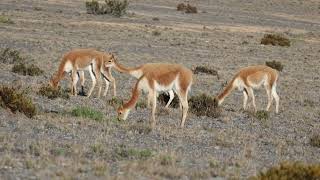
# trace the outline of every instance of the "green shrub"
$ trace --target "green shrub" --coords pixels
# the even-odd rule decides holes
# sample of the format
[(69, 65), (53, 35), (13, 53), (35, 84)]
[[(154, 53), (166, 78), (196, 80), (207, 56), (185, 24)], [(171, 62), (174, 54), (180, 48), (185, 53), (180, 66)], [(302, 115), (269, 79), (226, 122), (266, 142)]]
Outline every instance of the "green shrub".
[(128, 148), (124, 145), (119, 145), (115, 150), (115, 152), (117, 159), (146, 159), (152, 156), (152, 151), (148, 149), (143, 149), (139, 150), (139, 149)]
[(218, 76), (218, 71), (212, 68), (205, 66), (196, 66), (193, 70), (194, 74), (204, 73), (216, 76)]
[(2, 15), (0, 15), (0, 23), (9, 24), (14, 24), (14, 23), (9, 17)]
[(73, 109), (71, 113), (73, 116), (87, 118), (92, 119), (99, 122), (103, 121), (103, 113), (99, 111), (97, 111), (88, 107), (77, 107)]
[(290, 45), (290, 41), (289, 39), (284, 37), (284, 36), (277, 34), (266, 34), (261, 40), (261, 44), (267, 45), (280, 46), (285, 46), (289, 47)]
[(21, 63), (25, 60), (24, 59), (20, 54), (19, 51), (10, 49), (11, 48), (5, 48), (1, 53), (0, 58), (0, 62), (7, 64)]
[(313, 165), (311, 164), (307, 164), (296, 162), (284, 162), (277, 166), (271, 168), (265, 172), (260, 172), (257, 176), (248, 178), (254, 180), (279, 180), (277, 179), (286, 180), (315, 180), (320, 179), (320, 164)]
[(270, 67), (279, 71), (282, 71), (284, 66), (280, 63), (282, 62), (274, 61), (276, 60), (272, 61), (266, 61), (265, 64)]
[(310, 139), (310, 143), (312, 146), (320, 148), (320, 135), (319, 134), (317, 135), (313, 135)]
[(174, 164), (174, 158), (173, 160), (172, 156), (166, 155), (161, 155), (160, 158), (160, 164), (163, 166), (170, 166)]
[(1, 88), (0, 86), (0, 105), (5, 108), (9, 108), (14, 114), (17, 111), (24, 113), (27, 117), (31, 118), (36, 115), (36, 108), (31, 99), (25, 96), (22, 92), (18, 92), (15, 88), (2, 86)]
[(94, 0), (90, 1), (87, 1), (86, 4), (87, 13), (90, 14), (110, 14), (114, 16), (119, 17), (125, 14), (128, 4), (129, 4), (127, 0), (105, 0), (105, 3), (99, 3), (98, 1)]
[(216, 106), (214, 98), (204, 93), (196, 96), (192, 96), (189, 100), (189, 105), (191, 112), (198, 116), (205, 116), (212, 117), (216, 118), (220, 116), (221, 112), (221, 109)]
[(62, 90), (59, 86), (57, 90), (49, 85), (42, 85), (39, 90), (38, 93), (38, 94), (46, 97), (50, 99), (54, 99), (59, 97), (65, 99), (69, 99), (69, 95), (67, 91), (66, 90)]
[(261, 111), (257, 111), (255, 115), (256, 118), (260, 120), (265, 120), (269, 119), (269, 112), (264, 110), (259, 110)]
[(40, 69), (40, 68), (33, 64), (29, 65), (25, 65), (24, 63), (18, 63), (20, 64), (15, 64), (12, 69), (12, 72), (26, 76), (26, 75), (33, 76), (38, 76), (44, 73), (44, 71)]

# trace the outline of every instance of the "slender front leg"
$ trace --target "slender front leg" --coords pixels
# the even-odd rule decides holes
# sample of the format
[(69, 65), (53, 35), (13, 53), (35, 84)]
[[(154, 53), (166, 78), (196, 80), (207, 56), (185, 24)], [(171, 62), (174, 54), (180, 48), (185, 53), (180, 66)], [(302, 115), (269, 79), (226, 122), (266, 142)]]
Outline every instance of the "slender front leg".
[(266, 109), (266, 111), (269, 111), (271, 105), (273, 100), (271, 93), (271, 88), (269, 86), (265, 86), (266, 91), (267, 93), (268, 99), (268, 103)]
[(167, 93), (169, 93), (170, 98), (165, 107), (166, 108), (168, 108), (174, 98), (174, 94), (173, 90), (171, 90)]
[(255, 114), (257, 111), (257, 110), (255, 102), (255, 97), (253, 91), (253, 89), (251, 88), (249, 88), (247, 89), (250, 97), (251, 97), (254, 110)]
[(244, 90), (243, 93), (244, 98), (243, 103), (243, 109), (246, 110), (247, 109), (247, 105), (248, 95), (246, 90)]
[(71, 77), (72, 79), (71, 94), (75, 96), (77, 96), (77, 94), (76, 85), (79, 79), (78, 75), (76, 70), (75, 69), (73, 70), (72, 71)]
[(91, 68), (89, 72), (90, 76), (92, 80), (92, 85), (88, 93), (88, 96), (86, 97), (90, 97), (94, 88), (96, 84), (96, 76), (94, 71), (93, 70), (93, 66), (91, 63)]
[(150, 95), (151, 93), (150, 97), (152, 97), (152, 116), (151, 123), (151, 127), (154, 128), (156, 124), (155, 116), (156, 110), (157, 98), (157, 94), (154, 90), (150, 90), (149, 93)]
[(80, 78), (81, 88), (81, 92), (80, 90), (79, 95), (84, 96), (85, 96), (84, 87), (85, 79), (84, 75), (84, 71), (78, 71), (77, 74), (78, 72), (78, 77)]

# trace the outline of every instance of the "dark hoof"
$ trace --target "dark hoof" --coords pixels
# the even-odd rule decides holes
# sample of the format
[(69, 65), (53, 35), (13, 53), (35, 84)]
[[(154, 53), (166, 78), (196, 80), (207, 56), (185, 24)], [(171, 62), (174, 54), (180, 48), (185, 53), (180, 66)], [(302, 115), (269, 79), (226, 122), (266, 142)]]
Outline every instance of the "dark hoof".
[(79, 92), (78, 95), (81, 96), (86, 96), (88, 95), (84, 92)]

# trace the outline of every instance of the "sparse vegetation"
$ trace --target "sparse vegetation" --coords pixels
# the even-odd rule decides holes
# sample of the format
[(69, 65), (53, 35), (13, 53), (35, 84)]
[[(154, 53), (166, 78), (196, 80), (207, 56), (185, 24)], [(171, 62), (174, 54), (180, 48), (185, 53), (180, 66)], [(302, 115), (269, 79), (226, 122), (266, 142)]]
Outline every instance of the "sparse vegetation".
[(204, 73), (219, 77), (218, 75), (218, 71), (210, 67), (206, 66), (197, 66), (194, 68), (193, 69), (194, 74)]
[(79, 117), (92, 119), (96, 121), (101, 122), (103, 121), (103, 113), (99, 111), (92, 109), (88, 107), (77, 107), (73, 109), (71, 113), (74, 116)]
[(33, 76), (38, 76), (44, 73), (44, 71), (40, 69), (40, 68), (33, 64), (29, 65), (25, 65), (24, 63), (18, 63), (20, 64), (15, 64), (12, 69), (12, 72), (26, 76), (26, 75)]
[(134, 133), (143, 134), (149, 134), (152, 130), (152, 128), (150, 126), (146, 125), (143, 123), (136, 123), (132, 125), (129, 127), (129, 130), (133, 131)]
[(320, 164), (313, 165), (311, 164), (307, 164), (296, 162), (284, 162), (277, 166), (271, 168), (265, 172), (261, 172), (258, 176), (248, 178), (251, 180), (265, 180), (269, 179), (274, 180), (278, 179), (285, 180), (297, 180), (308, 179), (313, 180), (320, 179)]
[(119, 145), (115, 150), (115, 154), (118, 160), (119, 159), (146, 159), (151, 157), (152, 155), (152, 151), (148, 149), (138, 149), (128, 148), (124, 145)]
[(136, 109), (139, 108), (147, 108), (147, 103), (145, 101), (141, 100), (137, 102), (135, 107)]
[(310, 143), (312, 146), (320, 148), (320, 136), (318, 133), (317, 135), (313, 135), (310, 139)]
[(119, 17), (125, 14), (126, 12), (127, 7), (129, 3), (127, 0), (105, 0), (105, 3), (99, 2), (95, 0), (91, 0), (93, 1), (88, 1), (84, 4), (86, 4), (87, 13), (90, 14), (110, 14), (114, 16)]
[(170, 166), (174, 164), (175, 162), (173, 161), (175, 161), (173, 157), (169, 155), (161, 155), (160, 158), (160, 164), (163, 166)]
[(290, 45), (290, 40), (282, 35), (276, 34), (266, 34), (261, 40), (261, 44), (267, 45), (280, 46), (285, 46), (289, 47)]
[(272, 60), (274, 61), (267, 61), (264, 63), (268, 66), (281, 72), (283, 69), (284, 65), (282, 65), (282, 63), (278, 61)]
[(0, 15), (0, 23), (9, 24), (14, 24), (14, 22), (8, 17), (4, 15)]
[(45, 84), (41, 86), (38, 92), (38, 94), (39, 94), (46, 97), (50, 99), (54, 99), (59, 97), (65, 99), (69, 99), (69, 95), (67, 91), (66, 90), (62, 90), (59, 86), (58, 89), (56, 89), (52, 87), (48, 84)]
[(10, 64), (21, 63), (26, 59), (21, 56), (19, 51), (8, 48), (6, 48), (1, 52), (0, 61), (1, 62), (6, 64)]
[(9, 87), (4, 86), (0, 87), (0, 105), (5, 108), (9, 108), (14, 114), (17, 110), (18, 111), (25, 114), (27, 117), (31, 118), (36, 115), (36, 108), (31, 99), (27, 97), (21, 92), (12, 87)]
[(264, 110), (259, 110), (261, 111), (257, 111), (255, 115), (256, 118), (260, 120), (265, 120), (269, 119), (269, 112)]
[(112, 99), (108, 100), (107, 99), (107, 104), (108, 104), (114, 107), (115, 108), (116, 108), (121, 105), (123, 104), (123, 100), (120, 99), (116, 97), (112, 97)]
[(205, 116), (212, 117), (216, 118), (220, 116), (221, 112), (221, 109), (217, 107), (216, 107), (215, 103), (214, 98), (204, 93), (199, 95), (193, 96), (189, 99), (189, 105), (191, 112), (198, 116)]
[[(166, 105), (170, 98), (169, 94), (163, 93), (162, 93), (158, 96), (158, 100), (163, 106)], [(169, 107), (178, 108), (180, 103), (179, 99), (177, 95), (175, 95), (174, 98), (169, 106)]]
[(183, 3), (179, 3), (177, 6), (177, 11), (182, 11), (186, 13), (197, 13), (197, 9), (196, 7), (191, 5), (188, 3), (187, 5)]
[(160, 36), (161, 34), (161, 32), (157, 30), (153, 30), (155, 31), (152, 31), (152, 35), (155, 36)]

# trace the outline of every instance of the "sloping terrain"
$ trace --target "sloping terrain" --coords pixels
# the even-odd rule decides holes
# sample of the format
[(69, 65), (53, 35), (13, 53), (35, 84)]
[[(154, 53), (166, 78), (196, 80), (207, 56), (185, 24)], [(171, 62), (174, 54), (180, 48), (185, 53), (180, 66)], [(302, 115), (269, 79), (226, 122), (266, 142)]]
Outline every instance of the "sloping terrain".
[[(198, 14), (186, 14), (176, 11), (176, 5), (181, 1), (163, 0), (131, 0), (127, 16), (117, 18), (106, 15), (91, 15), (86, 13), (84, 2), (79, 0), (68, 1), (62, 0), (1, 0), (0, 11), (2, 15), (10, 18), (14, 24), (0, 23), (0, 46), (1, 50), (7, 47), (18, 50), (23, 54), (33, 59), (35, 64), (45, 71), (44, 76), (22, 76), (11, 72), (12, 65), (1, 63), (0, 84), (28, 89), (28, 95), (38, 107), (38, 115), (31, 119), (20, 113), (14, 114), (6, 109), (0, 108), (0, 177), (4, 179), (26, 179), (113, 178), (195, 179), (216, 177), (229, 178), (246, 178), (283, 161), (300, 161), (308, 163), (319, 163), (320, 149), (310, 145), (310, 137), (320, 132), (320, 62), (320, 3), (316, 1), (291, 0), (251, 1), (233, 0), (229, 1), (219, 0), (189, 1), (198, 8)], [(107, 101), (112, 98), (110, 90), (108, 96), (100, 99), (94, 97), (88, 98), (79, 96), (68, 99), (57, 99), (51, 100), (37, 94), (39, 87), (48, 82), (51, 76), (57, 70), (62, 54), (74, 48), (89, 48), (115, 53), (121, 63), (127, 66), (136, 66), (150, 62), (160, 62), (179, 63), (191, 68), (198, 66), (212, 66), (219, 72), (219, 78), (202, 73), (194, 75), (194, 82), (190, 96), (204, 92), (214, 97), (241, 67), (260, 64), (273, 60), (280, 61), (284, 66), (279, 78), (278, 91), (280, 98), (280, 113), (276, 115), (274, 103), (268, 120), (259, 120), (249, 112), (242, 111), (242, 93), (236, 91), (227, 98), (223, 104), (223, 112), (219, 118), (199, 117), (189, 113), (184, 130), (179, 128), (180, 110), (171, 108), (168, 112), (158, 105), (157, 127), (151, 132), (148, 126), (150, 110), (143, 108), (138, 108), (130, 113), (128, 120), (124, 122), (116, 121), (116, 109)], [(136, 80), (128, 75), (114, 71), (120, 99), (128, 100), (133, 86)], [(291, 47), (260, 45), (260, 39), (267, 33), (281, 33), (291, 40)], [(71, 116), (70, 111), (79, 106), (90, 107), (103, 113), (105, 119), (101, 122), (90, 119)], [(257, 106), (260, 110), (265, 108), (267, 99), (264, 89), (256, 91)], [(65, 89), (70, 85), (67, 77), (61, 84)], [(87, 73), (86, 90), (90, 87), (90, 79)], [(143, 95), (139, 98), (142, 100), (147, 96)]]

